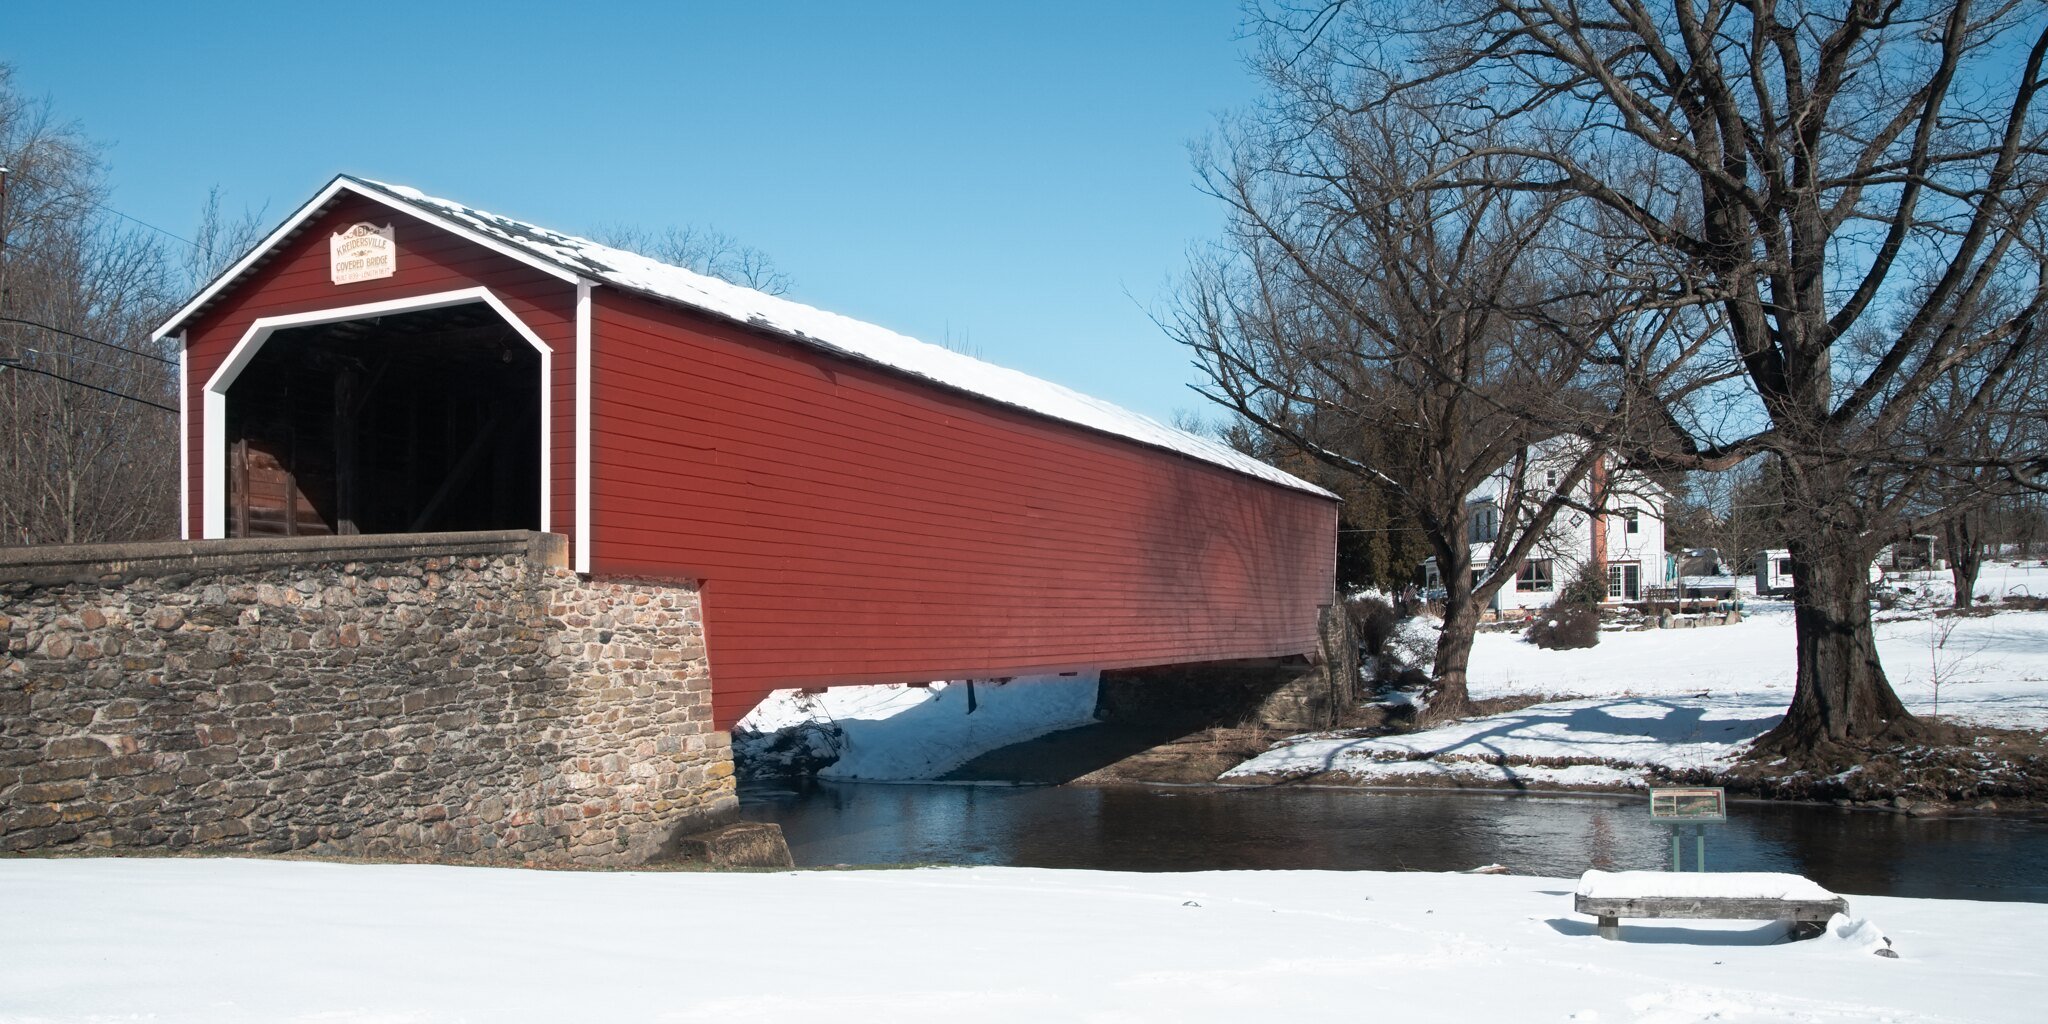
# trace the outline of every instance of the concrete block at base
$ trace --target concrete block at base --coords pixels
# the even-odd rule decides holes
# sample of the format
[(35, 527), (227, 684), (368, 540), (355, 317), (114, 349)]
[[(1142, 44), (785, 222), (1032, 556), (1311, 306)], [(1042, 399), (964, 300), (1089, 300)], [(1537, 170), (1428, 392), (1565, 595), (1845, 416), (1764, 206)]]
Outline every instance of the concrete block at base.
[(780, 825), (763, 822), (738, 822), (684, 835), (675, 839), (674, 856), (677, 860), (720, 868), (794, 868), (793, 860)]

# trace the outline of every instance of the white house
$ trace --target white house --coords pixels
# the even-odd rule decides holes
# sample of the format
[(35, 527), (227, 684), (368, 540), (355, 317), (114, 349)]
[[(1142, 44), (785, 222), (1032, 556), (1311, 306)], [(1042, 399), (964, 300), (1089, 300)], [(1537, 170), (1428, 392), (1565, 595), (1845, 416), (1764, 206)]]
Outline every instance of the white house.
[[(1870, 565), (1868, 579), (1873, 585), (1882, 582), (1888, 573), (1912, 573), (1946, 570), (1949, 564), (1935, 554), (1935, 537), (1927, 534), (1918, 534), (1885, 546)], [(1755, 567), (1756, 591), (1766, 596), (1789, 596), (1794, 588), (1793, 562), (1788, 549), (1774, 548), (1757, 553)]]
[(1777, 548), (1760, 551), (1756, 557), (1755, 568), (1756, 590), (1758, 594), (1768, 596), (1790, 595), (1794, 584), (1792, 560), (1788, 549)]
[[(1601, 508), (1599, 515), (1576, 509), (1562, 510), (1511, 579), (1496, 594), (1490, 607), (1497, 611), (1545, 607), (1591, 563), (1604, 562), (1608, 602), (1640, 601), (1650, 589), (1669, 586), (1670, 572), (1665, 552), (1664, 515), (1670, 497), (1664, 489), (1637, 472), (1613, 472), (1605, 463), (1578, 483), (1572, 496), (1583, 508)], [(1468, 498), (1469, 537), (1474, 565), (1490, 565), (1512, 471), (1505, 467)], [(1562, 439), (1534, 446), (1522, 490), (1525, 503), (1538, 504), (1554, 491), (1575, 458)], [(1433, 558), (1424, 566), (1427, 586), (1442, 586)], [(1596, 505), (1594, 494), (1599, 483), (1604, 483), (1605, 503)]]

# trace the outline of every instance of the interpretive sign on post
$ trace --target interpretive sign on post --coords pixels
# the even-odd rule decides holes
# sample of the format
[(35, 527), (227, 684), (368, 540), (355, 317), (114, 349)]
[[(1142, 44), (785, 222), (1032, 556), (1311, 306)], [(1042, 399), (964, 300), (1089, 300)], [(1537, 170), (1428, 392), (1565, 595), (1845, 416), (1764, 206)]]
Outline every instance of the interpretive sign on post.
[(1725, 789), (1717, 787), (1704, 788), (1652, 788), (1651, 793), (1651, 818), (1691, 822), (1726, 821)]
[(1681, 826), (1691, 825), (1696, 841), (1696, 871), (1705, 872), (1704, 824), (1726, 822), (1725, 789), (1720, 787), (1698, 787), (1694, 788), (1653, 788), (1650, 792), (1651, 799), (1650, 810), (1652, 818), (1672, 824), (1672, 872), (1681, 871), (1682, 861)]

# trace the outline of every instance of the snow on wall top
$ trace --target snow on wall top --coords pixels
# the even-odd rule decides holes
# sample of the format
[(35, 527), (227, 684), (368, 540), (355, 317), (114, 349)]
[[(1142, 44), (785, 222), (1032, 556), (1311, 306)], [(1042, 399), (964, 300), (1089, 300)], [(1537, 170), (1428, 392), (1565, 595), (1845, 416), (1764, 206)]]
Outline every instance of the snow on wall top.
[(409, 187), (344, 175), (345, 180), (383, 198), (424, 211), (433, 218), (453, 222), (578, 275), (773, 332), (831, 352), (880, 365), (1003, 404), (1187, 455), (1270, 483), (1335, 498), (1330, 492), (1225, 446), (1054, 383), (914, 339), (879, 326), (754, 290), (633, 253), (431, 196)]
[(1598, 899), (1688, 898), (1771, 899), (1825, 902), (1839, 897), (1804, 876), (1786, 873), (1752, 872), (1693, 873), (1649, 871), (1608, 872), (1595, 869), (1584, 872), (1576, 889), (1576, 895)]

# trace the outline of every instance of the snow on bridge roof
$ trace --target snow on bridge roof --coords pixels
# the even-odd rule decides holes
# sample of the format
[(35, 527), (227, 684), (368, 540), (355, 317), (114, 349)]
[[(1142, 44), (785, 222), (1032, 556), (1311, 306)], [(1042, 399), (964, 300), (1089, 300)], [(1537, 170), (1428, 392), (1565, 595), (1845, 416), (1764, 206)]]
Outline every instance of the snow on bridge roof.
[(341, 188), (408, 211), (521, 257), (591, 281), (633, 291), (777, 334), (830, 352), (877, 365), (1008, 406), (1193, 457), (1277, 485), (1334, 498), (1332, 493), (1223, 445), (1043, 379), (1002, 367), (871, 324), (731, 283), (627, 251), (425, 194), (412, 188), (343, 174), (314, 200), (199, 295), (157, 333), (168, 333), (314, 214)]

